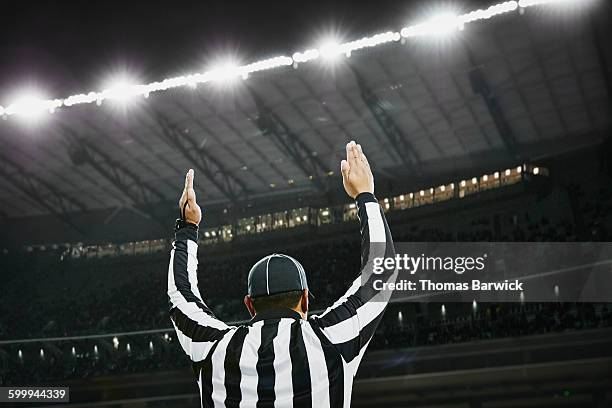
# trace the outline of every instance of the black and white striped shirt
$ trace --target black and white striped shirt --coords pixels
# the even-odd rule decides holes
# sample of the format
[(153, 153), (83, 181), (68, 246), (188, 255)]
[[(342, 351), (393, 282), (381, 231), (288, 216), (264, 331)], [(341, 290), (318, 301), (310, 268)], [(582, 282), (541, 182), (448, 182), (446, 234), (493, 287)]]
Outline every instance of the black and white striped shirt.
[(370, 279), (396, 280), (397, 270), (387, 270), (381, 275), (372, 275), (372, 260), (376, 257), (395, 257), (394, 246), (382, 209), (373, 195), (363, 193), (356, 198), (362, 239), (361, 248), (361, 270), (344, 296), (319, 315), (303, 319), (298, 313), (291, 310), (273, 310), (258, 314), (247, 324), (240, 326), (230, 326), (217, 319), (202, 299), (197, 285), (197, 231), (188, 228), (178, 229), (171, 253), (168, 278), (168, 294), (172, 319), (180, 344), (192, 361), (203, 407), (272, 407), (304, 407), (321, 408), (350, 406), (353, 379), (365, 351), (381, 319), (389, 299), (390, 293), (374, 292)]

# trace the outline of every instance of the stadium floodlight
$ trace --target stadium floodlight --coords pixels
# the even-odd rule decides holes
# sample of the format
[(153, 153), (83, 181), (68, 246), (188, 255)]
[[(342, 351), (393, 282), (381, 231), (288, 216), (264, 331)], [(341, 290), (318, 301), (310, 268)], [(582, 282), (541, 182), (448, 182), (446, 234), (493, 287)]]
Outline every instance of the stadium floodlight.
[(239, 65), (232, 59), (226, 59), (221, 62), (216, 64), (208, 71), (204, 74), (202, 80), (216, 82), (226, 85), (235, 83), (239, 78), (246, 79), (248, 76), (249, 72)]
[(292, 59), (293, 59), (295, 63), (300, 63), (307, 62), (313, 60), (314, 60), (320, 57), (320, 53), (319, 50), (315, 49), (308, 49), (308, 50), (301, 52), (297, 52), (293, 54)]
[(554, 3), (568, 3), (574, 0), (519, 0), (518, 5), (523, 8), (533, 6), (544, 5)]
[(327, 62), (334, 62), (338, 61), (339, 57), (345, 52), (341, 44), (337, 40), (332, 38), (328, 38), (323, 41), (319, 47), (319, 51), (321, 58)]
[(343, 54), (349, 56), (355, 51), (397, 41), (403, 38), (425, 36), (446, 36), (463, 29), (465, 24), (512, 12), (518, 9), (539, 5), (558, 4), (591, 3), (586, 1), (564, 0), (512, 0), (495, 4), (485, 9), (479, 9), (460, 15), (447, 12), (436, 15), (425, 22), (405, 27), (400, 32), (390, 31), (380, 33), (343, 43), (332, 41), (325, 42), (318, 48), (313, 48), (295, 52), (290, 56), (281, 56), (260, 60), (241, 66), (230, 64), (206, 72), (168, 78), (146, 84), (137, 85), (128, 83), (115, 84), (107, 89), (98, 92), (92, 91), (69, 96), (60, 99), (46, 100), (40, 97), (21, 99), (7, 106), (0, 106), (0, 116), (22, 115), (27, 116), (35, 116), (46, 111), (53, 113), (57, 108), (81, 104), (102, 103), (105, 99), (128, 100), (135, 96), (142, 96), (146, 98), (152, 93), (185, 86), (193, 88), (211, 81), (232, 81), (240, 77), (246, 79), (251, 73), (291, 66), (297, 67), (301, 63), (305, 63), (322, 57), (332, 62)]
[(51, 112), (62, 105), (61, 100), (47, 100), (42, 93), (35, 89), (27, 89), (18, 92), (12, 103), (5, 108), (3, 108), (3, 114), (10, 115), (16, 115), (21, 117), (30, 121), (38, 119), (46, 113)]
[(400, 33), (402, 37), (431, 36), (447, 36), (455, 32), (464, 28), (464, 21), (461, 17), (451, 13), (442, 13), (436, 15), (427, 21), (419, 24), (403, 28)]
[(136, 96), (145, 94), (146, 93), (141, 86), (135, 84), (129, 77), (123, 75), (109, 80), (107, 88), (97, 95), (98, 97), (96, 101), (99, 105), (102, 101), (107, 99), (123, 103), (127, 102)]
[(519, 3), (516, 1), (508, 1), (493, 5), (486, 9), (478, 9), (462, 15), (458, 18), (465, 24), (480, 20), (489, 19), (494, 16), (514, 11), (519, 7)]

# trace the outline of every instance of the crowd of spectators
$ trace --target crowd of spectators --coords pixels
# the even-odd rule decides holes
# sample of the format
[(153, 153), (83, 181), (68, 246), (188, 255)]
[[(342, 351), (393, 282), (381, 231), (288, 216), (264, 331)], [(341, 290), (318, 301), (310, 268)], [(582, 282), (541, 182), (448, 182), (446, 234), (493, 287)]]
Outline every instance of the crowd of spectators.
[[(52, 250), (44, 254), (0, 256), (5, 277), (0, 302), (0, 339), (25, 339), (126, 332), (167, 328), (170, 324), (167, 312), (166, 286), (167, 254), (126, 256), (110, 259), (61, 260)], [(612, 314), (608, 304), (481, 304), (476, 311), (468, 305), (446, 305), (446, 314), (439, 313), (440, 304), (415, 304), (392, 304), (372, 342), (372, 349), (422, 346), (597, 327), (612, 326)], [(163, 333), (122, 335), (116, 345), (108, 338), (47, 342), (0, 344), (0, 384), (35, 383), (45, 380), (184, 367), (188, 362), (169, 331), (166, 338)], [(571, 215), (535, 215), (527, 207), (497, 212), (494, 205), (461, 227), (417, 222), (394, 231), (395, 241), (575, 241), (590, 237), (602, 241), (608, 240), (606, 225), (612, 195), (608, 189), (600, 187), (593, 204), (579, 187), (568, 188), (569, 200), (573, 202)], [(316, 296), (312, 309), (322, 309), (339, 297), (353, 279), (359, 267), (359, 242), (356, 236), (349, 238), (344, 237), (313, 243), (275, 243), (280, 251), (298, 258), (307, 269), (311, 288)], [(207, 302), (224, 321), (243, 321), (249, 317), (242, 303), (247, 273), (254, 262), (269, 251), (269, 242), (254, 242), (255, 249), (243, 254), (233, 252), (209, 258), (201, 252), (199, 273), (201, 290)], [(495, 221), (496, 217), (508, 225), (500, 229)], [(75, 275), (83, 278), (73, 282)]]

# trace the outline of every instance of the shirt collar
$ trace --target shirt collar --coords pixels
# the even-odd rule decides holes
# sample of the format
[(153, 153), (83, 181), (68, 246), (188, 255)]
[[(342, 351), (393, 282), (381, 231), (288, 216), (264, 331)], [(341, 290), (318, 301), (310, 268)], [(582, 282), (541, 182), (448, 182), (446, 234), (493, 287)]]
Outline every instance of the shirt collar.
[(298, 320), (302, 319), (302, 316), (297, 312), (291, 309), (287, 308), (278, 308), (276, 309), (270, 309), (260, 313), (258, 313), (250, 320), (249, 324), (252, 324), (258, 321), (272, 319), (288, 318), (292, 318)]

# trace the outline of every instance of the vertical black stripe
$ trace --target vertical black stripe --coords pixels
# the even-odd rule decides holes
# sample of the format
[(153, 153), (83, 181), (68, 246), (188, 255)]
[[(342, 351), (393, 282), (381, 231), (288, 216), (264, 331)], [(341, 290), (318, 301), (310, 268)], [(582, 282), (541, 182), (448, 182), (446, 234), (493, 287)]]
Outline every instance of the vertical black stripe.
[(225, 406), (228, 408), (238, 408), (242, 397), (240, 388), (241, 374), (239, 363), (245, 338), (248, 332), (248, 328), (244, 326), (241, 325), (228, 343), (226, 350), (226, 354), (224, 363), (225, 377), (224, 381), (226, 392)]
[(291, 326), (291, 330), (290, 347), (289, 351), (291, 359), (292, 367), (293, 403), (293, 408), (311, 408), (312, 404), (311, 389), (311, 380), (308, 359), (301, 329), (300, 321), (295, 321)]
[(322, 345), (324, 355), (328, 374), (330, 408), (342, 408), (344, 401), (344, 374), (342, 357), (332, 345)]
[(278, 319), (264, 321), (261, 331), (261, 343), (258, 352), (258, 358), (256, 368), (258, 376), (257, 393), (258, 395), (257, 408), (274, 408), (275, 393), (274, 389), (275, 383), (275, 377), (274, 362), (275, 358), (273, 340), (277, 336), (279, 321)]
[(324, 355), (328, 374), (329, 394), (330, 408), (343, 407), (344, 401), (344, 368), (342, 355), (334, 344), (332, 344), (319, 327), (315, 324), (311, 324), (313, 331), (319, 339)]
[(201, 394), (202, 404), (203, 408), (214, 408), (214, 404), (212, 400), (212, 393), (213, 389), (212, 384), (212, 356), (216, 349), (219, 343), (217, 341), (213, 346), (205, 359), (201, 364)]

